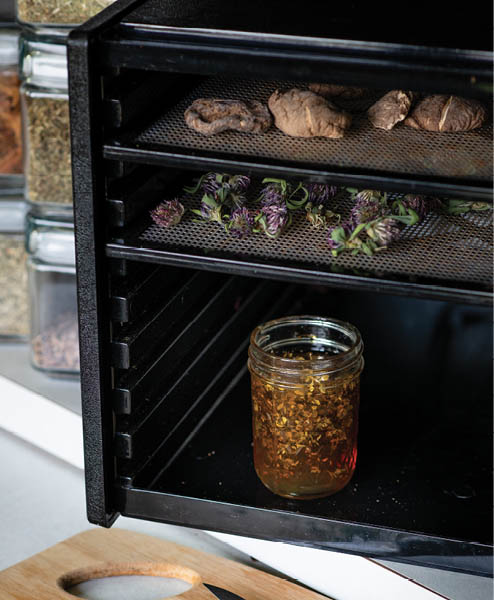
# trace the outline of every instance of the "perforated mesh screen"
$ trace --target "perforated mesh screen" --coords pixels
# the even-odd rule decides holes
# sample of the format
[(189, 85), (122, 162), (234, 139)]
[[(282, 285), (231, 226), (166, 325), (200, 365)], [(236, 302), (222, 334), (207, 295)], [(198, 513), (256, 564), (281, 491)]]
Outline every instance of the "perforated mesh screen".
[(375, 94), (358, 101), (334, 101), (354, 114), (352, 125), (343, 139), (309, 138), (296, 138), (285, 135), (273, 126), (269, 131), (263, 134), (249, 134), (234, 132), (224, 132), (216, 136), (206, 137), (188, 128), (184, 121), (184, 110), (196, 99), (201, 97), (237, 99), (256, 99), (266, 102), (273, 90), (300, 87), (300, 83), (284, 81), (258, 81), (216, 77), (203, 82), (181, 101), (138, 135), (134, 141), (137, 146), (159, 145), (255, 157), (264, 157), (320, 165), (421, 175), (429, 175), (487, 181), (492, 181), (492, 123), (478, 130), (460, 133), (437, 133), (415, 130), (402, 124), (389, 131), (374, 128), (368, 120), (365, 111), (381, 94)]
[[(305, 211), (297, 212), (291, 225), (278, 239), (273, 240), (262, 234), (254, 234), (244, 240), (239, 240), (226, 233), (219, 224), (204, 222), (194, 222), (195, 216), (187, 210), (181, 224), (169, 229), (164, 229), (152, 224), (140, 237), (140, 241), (161, 245), (165, 249), (177, 248), (209, 251), (241, 258), (260, 258), (268, 260), (304, 263), (311, 267), (321, 267), (326, 271), (337, 271), (411, 281), (432, 281), (457, 282), (487, 291), (492, 291), (492, 211), (487, 211), (455, 216), (431, 214), (420, 224), (404, 229), (401, 239), (388, 248), (371, 257), (344, 253), (335, 258), (331, 255), (326, 240), (328, 231), (314, 228), (305, 220)], [(349, 194), (342, 190), (336, 197), (332, 208), (346, 218), (352, 205)], [(181, 200), (186, 208), (199, 208), (200, 198), (186, 196)], [(257, 189), (253, 185), (249, 205), (253, 207)]]

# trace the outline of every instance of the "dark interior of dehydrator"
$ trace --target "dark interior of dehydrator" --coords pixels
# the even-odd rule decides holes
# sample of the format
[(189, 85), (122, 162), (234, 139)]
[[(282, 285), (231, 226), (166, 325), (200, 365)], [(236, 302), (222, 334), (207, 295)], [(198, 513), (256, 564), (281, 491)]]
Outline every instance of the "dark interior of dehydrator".
[[(256, 278), (232, 276), (112, 259), (114, 402), (116, 417), (115, 452), (117, 456), (117, 480), (128, 486), (182, 496), (307, 514), (490, 544), (492, 504), (490, 434), (492, 418), (490, 358), (492, 354), (492, 333), (489, 309), (441, 302), (336, 290), (327, 287), (268, 282)], [(248, 334), (259, 322), (287, 314), (314, 314), (347, 320), (360, 328), (365, 344), (365, 368), (362, 380), (358, 463), (354, 478), (342, 492), (325, 499), (299, 502), (279, 498), (263, 487), (253, 470), (249, 378), (246, 368)], [(125, 279), (117, 274), (124, 267)]]

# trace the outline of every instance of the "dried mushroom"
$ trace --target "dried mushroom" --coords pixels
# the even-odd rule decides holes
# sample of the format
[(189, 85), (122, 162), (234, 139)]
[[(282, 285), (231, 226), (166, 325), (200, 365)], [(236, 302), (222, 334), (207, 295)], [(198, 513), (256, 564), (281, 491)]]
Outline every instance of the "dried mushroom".
[(387, 93), (368, 109), (368, 117), (374, 127), (383, 129), (390, 130), (398, 123), (402, 121), (407, 117), (413, 101), (413, 92), (398, 90), (394, 90)]
[(247, 101), (220, 99), (207, 99), (201, 98), (194, 101), (184, 114), (186, 125), (204, 135), (211, 136), (225, 131), (232, 130), (249, 133), (258, 133), (266, 131), (272, 125), (272, 118), (266, 105), (255, 100)]
[(417, 104), (410, 115), (404, 121), (405, 125), (418, 129), (437, 132), (456, 132), (467, 131), (481, 127), (484, 123), (487, 116), (487, 112), (484, 106), (478, 100), (467, 99), (455, 96), (439, 95), (433, 95), (425, 98)]
[(325, 97), (338, 97), (342, 99), (349, 99), (360, 98), (366, 94), (367, 90), (364, 88), (333, 84), (313, 83), (309, 85), (309, 89), (315, 93)]
[(321, 96), (309, 91), (294, 88), (284, 93), (277, 90), (269, 97), (268, 105), (275, 118), (275, 126), (288, 135), (296, 137), (316, 137), (339, 138), (343, 137), (345, 130), (349, 128), (352, 119), (351, 115), (336, 106)]

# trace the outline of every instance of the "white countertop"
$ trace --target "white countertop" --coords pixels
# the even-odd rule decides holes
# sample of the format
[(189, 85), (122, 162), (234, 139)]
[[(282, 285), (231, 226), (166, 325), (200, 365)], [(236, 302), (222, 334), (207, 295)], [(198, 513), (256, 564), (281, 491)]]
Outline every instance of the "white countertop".
[[(80, 422), (79, 386), (77, 382), (53, 380), (33, 370), (26, 362), (27, 351), (24, 346), (0, 346), (0, 476), (0, 569), (6, 568), (68, 537), (91, 527), (86, 518), (83, 470), (74, 465), (82, 465)], [(419, 600), (439, 597), (392, 573), (388, 573), (363, 558), (234, 536), (213, 536), (198, 530), (120, 517), (115, 526), (148, 534), (222, 556), (272, 572), (277, 569), (340, 600)], [(493, 580), (457, 573), (381, 561), (385, 565), (452, 600), (492, 600)], [(323, 582), (311, 580), (311, 568), (316, 562), (326, 567), (322, 571), (328, 575)], [(40, 439), (32, 431), (45, 430)], [(66, 436), (56, 434), (62, 429), (66, 430)], [(351, 581), (353, 586), (345, 586), (345, 581)], [(253, 561), (251, 555), (264, 562)]]

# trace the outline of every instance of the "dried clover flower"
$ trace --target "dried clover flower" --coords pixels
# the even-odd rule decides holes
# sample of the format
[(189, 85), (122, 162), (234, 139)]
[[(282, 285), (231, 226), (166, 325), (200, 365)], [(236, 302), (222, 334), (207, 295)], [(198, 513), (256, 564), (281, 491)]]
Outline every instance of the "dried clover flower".
[(352, 194), (353, 199), (355, 203), (351, 211), (351, 221), (355, 226), (363, 223), (367, 223), (378, 218), (384, 217), (390, 213), (386, 195), (374, 190), (363, 190), (359, 192), (353, 188), (349, 188)]
[(299, 182), (295, 187), (287, 181), (282, 179), (265, 178), (262, 183), (265, 184), (260, 193), (259, 200), (261, 207), (255, 218), (256, 227), (253, 232), (264, 232), (268, 237), (277, 238), (284, 229), (291, 223), (292, 219), (291, 212), (303, 207), (307, 201), (308, 195), (307, 189)]
[(150, 212), (151, 217), (156, 224), (162, 227), (168, 228), (178, 224), (181, 220), (184, 213), (184, 208), (177, 198), (169, 201), (164, 201), (159, 204), (152, 210)]
[(230, 208), (237, 208), (242, 206), (246, 203), (245, 193), (250, 184), (250, 177), (241, 175), (232, 175), (219, 173), (209, 172), (198, 179), (195, 186), (183, 188), (185, 192), (194, 194), (200, 189), (206, 194), (214, 199), (218, 204), (226, 206)]
[(262, 206), (280, 202), (284, 202), (289, 210), (293, 211), (302, 208), (306, 203), (308, 199), (309, 193), (306, 187), (300, 181), (295, 187), (289, 182), (283, 179), (265, 178), (261, 183), (266, 184), (261, 191), (259, 199)]
[(228, 215), (223, 214), (223, 205), (217, 201), (214, 197), (208, 194), (204, 194), (201, 200), (200, 209), (191, 209), (191, 212), (207, 221), (216, 222), (223, 226), (228, 219)]
[(368, 224), (365, 228), (365, 232), (379, 247), (386, 247), (393, 242), (399, 239), (401, 235), (401, 230), (395, 219), (391, 218), (382, 218)]
[(325, 208), (322, 204), (317, 206), (313, 206), (311, 202), (308, 202), (305, 208), (306, 210), (306, 218), (313, 227), (317, 229), (322, 227), (326, 227), (333, 220), (339, 223), (341, 219), (341, 215), (330, 210)]
[(258, 212), (255, 218), (256, 227), (255, 232), (263, 231), (269, 238), (277, 238), (280, 234), (291, 222), (291, 215), (290, 215), (286, 205), (283, 201), (272, 201), (270, 204), (266, 203)]
[(228, 231), (236, 238), (241, 239), (247, 237), (252, 232), (254, 225), (254, 218), (250, 211), (245, 206), (234, 210), (231, 215), (227, 227)]
[(337, 192), (337, 187), (326, 184), (313, 183), (309, 183), (306, 187), (308, 192), (308, 201), (314, 205), (322, 205), (324, 206), (328, 204), (329, 200), (335, 196)]

